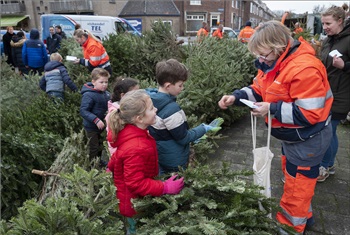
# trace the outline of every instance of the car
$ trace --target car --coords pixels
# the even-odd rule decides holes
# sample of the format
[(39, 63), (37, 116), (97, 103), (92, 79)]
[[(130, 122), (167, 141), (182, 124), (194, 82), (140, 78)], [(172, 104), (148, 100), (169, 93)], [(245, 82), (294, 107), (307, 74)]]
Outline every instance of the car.
[[(1, 29), (0, 38), (1, 43), (0, 41), (1, 54), (0, 55), (3, 55), (4, 53), (4, 48), (2, 39), (4, 34), (6, 34), (7, 30), (2, 30)], [(24, 31), (26, 38), (29, 39), (30, 35), (30, 34), (31, 33), (27, 32)], [(14, 30), (14, 32), (16, 35), (19, 31), (20, 30)]]
[[(224, 37), (226, 34), (228, 38), (231, 39), (237, 39), (238, 37), (238, 35), (232, 28), (228, 27), (223, 27), (223, 33)], [(213, 32), (217, 30), (217, 27), (212, 27), (210, 31), (210, 36), (212, 36)]]

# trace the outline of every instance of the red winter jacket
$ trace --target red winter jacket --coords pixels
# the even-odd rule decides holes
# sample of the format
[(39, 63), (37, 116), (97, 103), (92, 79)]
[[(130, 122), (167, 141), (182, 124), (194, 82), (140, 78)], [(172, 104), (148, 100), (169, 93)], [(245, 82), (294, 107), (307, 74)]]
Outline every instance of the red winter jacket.
[(137, 213), (132, 206), (131, 199), (148, 195), (155, 196), (162, 196), (164, 187), (162, 181), (152, 179), (158, 175), (158, 155), (155, 140), (149, 135), (148, 131), (139, 128), (128, 123), (118, 134), (115, 142), (110, 139), (111, 135), (109, 135), (108, 140), (112, 145), (113, 147), (117, 147), (117, 151), (113, 155), (107, 167), (112, 171), (114, 179), (114, 183), (117, 189), (117, 197), (119, 200), (119, 206), (120, 214), (127, 217), (131, 217)]

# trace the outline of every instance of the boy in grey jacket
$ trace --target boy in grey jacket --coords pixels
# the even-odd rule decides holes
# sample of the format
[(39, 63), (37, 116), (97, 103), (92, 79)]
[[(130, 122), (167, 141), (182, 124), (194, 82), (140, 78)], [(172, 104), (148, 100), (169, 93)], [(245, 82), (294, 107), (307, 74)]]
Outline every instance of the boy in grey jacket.
[(76, 86), (69, 76), (66, 67), (62, 63), (62, 56), (58, 53), (53, 53), (50, 57), (50, 62), (47, 63), (44, 68), (45, 74), (41, 79), (39, 83), (40, 88), (44, 91), (51, 97), (59, 99), (63, 101), (64, 99), (64, 89), (66, 84), (71, 90), (75, 92), (78, 90)]

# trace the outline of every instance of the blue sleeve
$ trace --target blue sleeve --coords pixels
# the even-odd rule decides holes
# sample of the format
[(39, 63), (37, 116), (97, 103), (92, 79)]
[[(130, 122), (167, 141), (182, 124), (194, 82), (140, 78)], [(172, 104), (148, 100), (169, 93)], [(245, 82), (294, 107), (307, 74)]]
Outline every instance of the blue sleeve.
[(44, 75), (39, 82), (39, 85), (40, 89), (46, 92), (46, 82), (45, 75)]
[(84, 93), (82, 97), (82, 99), (80, 109), (80, 115), (86, 120), (93, 123), (96, 118), (98, 118), (95, 114), (91, 112), (93, 108), (94, 104), (94, 100), (92, 98), (89, 94)]
[(202, 137), (206, 132), (206, 131), (203, 124), (200, 125), (196, 127), (186, 131), (186, 133), (185, 137), (180, 140), (177, 141), (178, 143), (182, 145), (186, 145)]
[[(246, 105), (242, 103), (238, 100), (242, 99), (245, 99), (250, 100), (254, 102), (260, 102), (262, 101), (262, 97), (254, 91), (251, 86), (247, 86), (249, 87), (245, 87), (239, 90), (235, 90), (232, 94), (236, 98), (234, 104), (238, 106), (244, 106)], [(248, 94), (249, 92), (249, 96)]]
[(22, 49), (22, 59), (25, 66), (29, 65), (28, 64), (27, 55), (27, 49), (26, 42), (24, 42)]
[(69, 76), (68, 72), (67, 71), (65, 67), (64, 69), (63, 65), (60, 69), (60, 72), (64, 83), (73, 91), (77, 91), (78, 89), (74, 82), (73, 82)]
[(44, 58), (43, 57), (44, 65), (48, 62), (48, 56), (46, 48), (44, 44), (42, 46), (42, 51)]

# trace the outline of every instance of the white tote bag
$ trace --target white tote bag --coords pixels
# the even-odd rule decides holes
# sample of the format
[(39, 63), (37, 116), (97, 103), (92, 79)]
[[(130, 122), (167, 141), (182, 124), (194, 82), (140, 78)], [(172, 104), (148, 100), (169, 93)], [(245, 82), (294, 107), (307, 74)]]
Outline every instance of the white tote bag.
[(271, 167), (271, 162), (274, 156), (274, 155), (270, 150), (271, 127), (271, 116), (269, 111), (268, 116), (268, 131), (267, 146), (258, 148), (256, 148), (256, 128), (257, 118), (251, 114), (252, 135), (253, 143), (253, 155), (254, 161), (253, 166), (254, 176), (253, 174), (254, 184), (264, 187), (261, 191), (262, 194), (269, 198), (271, 197), (270, 173)]

